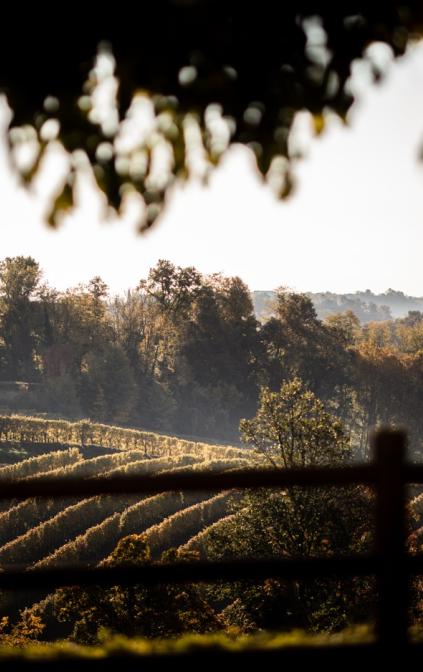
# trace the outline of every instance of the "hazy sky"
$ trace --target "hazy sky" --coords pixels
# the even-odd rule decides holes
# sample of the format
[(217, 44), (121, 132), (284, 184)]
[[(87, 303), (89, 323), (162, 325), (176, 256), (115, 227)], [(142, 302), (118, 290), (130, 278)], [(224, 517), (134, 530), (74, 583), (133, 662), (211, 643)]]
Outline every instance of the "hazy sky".
[(390, 73), (383, 84), (363, 91), (361, 101), (352, 111), (348, 129), (335, 122), (323, 136), (311, 142), (307, 158), (297, 165), (298, 189), (289, 202), (277, 202), (269, 190), (262, 185), (254, 171), (249, 153), (243, 148), (232, 149), (206, 189), (194, 184), (176, 190), (160, 223), (151, 233), (139, 237), (129, 223), (99, 224), (97, 208), (91, 202), (66, 222), (58, 232), (49, 231), (41, 222), (40, 205), (19, 193), (7, 173), (4, 156), (0, 156), (0, 256), (31, 255), (39, 261), (49, 282), (61, 289), (100, 274), (114, 292), (135, 285), (161, 257), (180, 265), (195, 265), (200, 271), (239, 275), (254, 289), (269, 289), (283, 285), (302, 291), (350, 291), (369, 288), (377, 292), (392, 287), (410, 294), (423, 295), (423, 168), (416, 158), (423, 141), (423, 46), (418, 46), (405, 58), (390, 66)]

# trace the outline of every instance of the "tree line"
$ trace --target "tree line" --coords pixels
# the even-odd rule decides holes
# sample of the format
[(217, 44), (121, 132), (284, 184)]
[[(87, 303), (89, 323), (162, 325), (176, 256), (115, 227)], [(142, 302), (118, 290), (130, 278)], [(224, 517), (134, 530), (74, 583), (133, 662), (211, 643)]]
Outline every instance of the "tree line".
[(261, 390), (278, 391), (283, 383), (298, 377), (342, 422), (358, 456), (367, 456), (370, 429), (379, 423), (405, 424), (411, 433), (413, 447), (420, 452), (423, 434), (420, 402), (423, 385), (423, 313), (411, 310), (405, 318), (363, 324), (351, 310), (319, 319), (310, 297), (283, 289), (276, 290), (271, 317), (261, 322), (256, 318), (249, 289), (241, 279), (217, 274), (203, 275), (193, 267), (179, 267), (162, 259), (134, 289), (113, 297), (99, 276), (86, 284), (61, 292), (44, 284), (40, 265), (31, 257), (6, 258), (0, 264), (0, 406), (3, 410), (45, 413), (72, 419), (89, 418), (93, 421), (224, 441), (238, 441), (240, 419), (251, 417), (257, 412)]

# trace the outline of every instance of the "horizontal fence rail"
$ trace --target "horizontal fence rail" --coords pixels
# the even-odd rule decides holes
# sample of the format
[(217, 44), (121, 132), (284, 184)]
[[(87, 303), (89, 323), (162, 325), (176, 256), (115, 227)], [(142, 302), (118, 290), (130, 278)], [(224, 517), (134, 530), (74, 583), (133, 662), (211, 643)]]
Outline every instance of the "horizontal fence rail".
[(260, 470), (247, 469), (221, 473), (164, 474), (141, 476), (101, 477), (84, 480), (77, 478), (45, 478), (32, 481), (0, 480), (0, 498), (58, 497), (73, 496), (91, 496), (105, 494), (154, 494), (167, 491), (222, 490), (237, 488), (269, 488), (295, 486), (322, 486), (364, 484), (373, 485), (378, 473), (373, 465), (364, 466), (336, 468), (332, 467), (277, 470), (264, 469)]
[[(376, 556), (351, 557), (337, 558), (316, 558), (224, 561), (212, 562), (179, 562), (156, 565), (127, 565), (115, 567), (104, 567), (75, 569), (71, 567), (30, 571), (10, 570), (0, 573), (0, 589), (7, 590), (46, 588), (80, 584), (89, 585), (128, 585), (139, 583), (150, 585), (169, 582), (210, 581), (222, 580), (237, 581), (248, 579), (282, 578), (291, 579), (305, 579), (336, 576), (342, 577), (370, 575), (377, 573), (379, 563)], [(423, 554), (420, 561), (423, 569)]]
[[(180, 562), (169, 564), (86, 568), (77, 569), (73, 567), (41, 570), (6, 570), (0, 573), (0, 589), (9, 590), (46, 588), (51, 589), (67, 585), (125, 585), (176, 582), (258, 579), (273, 577), (289, 579), (307, 579), (321, 577), (376, 576), (378, 583), (379, 602), (378, 607), (377, 640), (374, 645), (361, 645), (312, 648), (312, 654), (306, 649), (290, 647), (279, 652), (213, 652), (212, 657), (241, 661), (256, 655), (258, 660), (272, 660), (275, 654), (281, 662), (309, 660), (346, 661), (361, 653), (369, 663), (376, 656), (409, 658), (412, 651), (422, 659), (422, 648), (408, 642), (408, 609), (410, 602), (409, 580), (412, 574), (423, 573), (423, 554), (409, 556), (406, 552), (406, 484), (423, 484), (423, 465), (411, 465), (406, 462), (406, 433), (398, 430), (382, 430), (376, 434), (373, 442), (374, 458), (372, 464), (360, 466), (295, 469), (249, 469), (220, 473), (182, 474), (132, 477), (79, 479), (62, 478), (31, 481), (0, 481), (0, 498), (56, 497), (77, 496), (83, 497), (104, 494), (151, 494), (168, 491), (201, 490), (207, 491), (298, 486), (311, 487), (344, 486), (362, 484), (373, 488), (376, 495), (375, 520), (376, 544), (375, 552), (365, 556), (282, 558), (270, 560), (241, 560), (214, 562)], [(198, 660), (199, 653), (183, 655), (184, 660)], [(92, 661), (91, 669), (109, 669), (101, 659), (97, 668)], [(163, 656), (163, 661), (171, 662), (175, 656)], [(59, 661), (56, 668), (70, 669)], [(148, 664), (148, 655), (141, 663)]]

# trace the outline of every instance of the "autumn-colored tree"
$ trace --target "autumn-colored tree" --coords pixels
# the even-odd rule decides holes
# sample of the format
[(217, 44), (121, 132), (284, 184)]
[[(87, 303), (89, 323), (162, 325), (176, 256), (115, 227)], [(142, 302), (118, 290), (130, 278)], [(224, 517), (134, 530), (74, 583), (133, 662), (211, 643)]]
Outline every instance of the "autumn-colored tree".
[(34, 335), (35, 319), (35, 312), (32, 300), (35, 296), (41, 279), (41, 271), (38, 263), (31, 257), (18, 256), (13, 258), (9, 257), (0, 262), (0, 308), (1, 330), (5, 358), (3, 376), (10, 379), (32, 379), (35, 373), (34, 358), (35, 339)]
[[(212, 557), (225, 556), (234, 552), (251, 557), (309, 557), (315, 555), (341, 554), (366, 548), (369, 543), (369, 497), (363, 488), (309, 488), (291, 487), (283, 490), (264, 491), (247, 494), (245, 501), (246, 506), (229, 525), (216, 530), (209, 541), (209, 551)], [(274, 468), (310, 467), (324, 464), (331, 465), (344, 463), (350, 455), (349, 445), (339, 420), (326, 411), (322, 402), (297, 378), (282, 385), (279, 392), (262, 389), (256, 417), (241, 422), (241, 434), (245, 443), (265, 456)], [(297, 626), (336, 628), (362, 611), (353, 594), (360, 595), (363, 602), (372, 598), (365, 584), (357, 583), (329, 585), (318, 581), (308, 584), (296, 583), (294, 593), (285, 582), (276, 581), (266, 583), (270, 605), (274, 604), (278, 594), (281, 600), (277, 616), (268, 611), (263, 597), (264, 585), (258, 591), (256, 583), (247, 590), (243, 598), (243, 589), (235, 598), (243, 602), (254, 621), (262, 613), (260, 627), (274, 627), (277, 619), (283, 626), (294, 621), (286, 615), (295, 613)], [(337, 604), (330, 591), (341, 596)]]
[(127, 423), (138, 400), (135, 383), (127, 357), (119, 345), (105, 344), (102, 348), (95, 351), (90, 351), (84, 358), (81, 366), (80, 389), (80, 396), (85, 415), (96, 421), (123, 424)]
[(244, 442), (266, 456), (273, 466), (294, 467), (314, 466), (320, 464), (332, 464), (344, 461), (350, 453), (350, 448), (339, 420), (326, 411), (323, 403), (310, 391), (306, 389), (300, 379), (296, 378), (283, 384), (279, 392), (272, 392), (266, 387), (261, 389), (258, 412), (252, 420), (242, 420), (240, 425), (241, 435)]
[[(128, 636), (155, 637), (166, 637), (178, 635), (187, 632), (207, 632), (223, 628), (215, 611), (202, 599), (195, 585), (160, 584), (156, 586), (133, 585), (128, 587), (115, 586), (110, 588), (66, 588), (56, 591), (53, 610), (37, 616), (50, 621), (50, 628), (55, 626), (55, 621), (64, 624), (72, 639), (81, 642), (97, 642), (100, 628), (105, 628), (112, 633), (123, 633)], [(148, 546), (142, 536), (138, 535), (122, 538), (108, 561), (109, 565), (136, 565), (152, 562)], [(168, 550), (162, 556), (159, 563), (170, 563), (176, 560), (176, 551)], [(185, 559), (192, 560), (196, 558), (191, 554), (186, 554)]]
[(254, 412), (258, 389), (259, 352), (263, 352), (258, 335), (258, 323), (254, 315), (252, 302), (247, 286), (238, 278), (225, 278), (218, 274), (203, 278), (203, 285), (196, 297), (181, 329), (175, 370), (180, 375), (177, 396), (180, 400), (179, 418), (191, 424), (191, 434), (197, 434), (206, 427), (206, 436), (217, 432), (223, 437), (237, 438), (237, 427), (243, 414)]
[(155, 299), (164, 311), (176, 315), (185, 315), (201, 286), (201, 277), (194, 267), (177, 267), (169, 261), (163, 260), (159, 260), (156, 266), (150, 270), (147, 280), (142, 280), (139, 284), (139, 289)]
[(335, 388), (341, 388), (350, 382), (350, 368), (351, 357), (338, 333), (318, 319), (313, 303), (307, 295), (295, 293), (280, 287), (276, 292), (276, 296), (273, 307), (273, 315), (263, 326), (261, 335), (267, 354), (267, 362), (263, 365), (267, 368), (268, 385), (274, 390), (279, 388), (282, 382), (297, 376), (305, 381), (311, 390), (320, 397), (327, 398), (334, 395)]

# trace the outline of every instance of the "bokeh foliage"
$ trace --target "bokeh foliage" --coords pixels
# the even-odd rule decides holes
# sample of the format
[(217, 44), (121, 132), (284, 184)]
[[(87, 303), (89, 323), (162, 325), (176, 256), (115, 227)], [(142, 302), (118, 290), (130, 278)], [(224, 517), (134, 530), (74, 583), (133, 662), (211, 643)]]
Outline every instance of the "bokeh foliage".
[[(318, 0), (239, 2), (228, 0), (224, 3), (207, 0), (158, 0), (138, 5), (123, 2), (111, 11), (97, 3), (78, 12), (75, 6), (59, 19), (53, 11), (35, 5), (8, 9), (0, 49), (0, 89), (5, 92), (14, 114), (13, 126), (33, 125), (40, 143), (36, 160), (22, 175), (30, 184), (48, 142), (42, 132), (49, 117), (60, 121), (60, 139), (67, 151), (85, 150), (98, 183), (113, 208), (119, 209), (123, 193), (130, 185), (142, 195), (146, 206), (141, 228), (150, 226), (162, 210), (168, 190), (176, 178), (185, 179), (190, 171), (190, 151), (200, 148), (206, 167), (204, 178), (217, 162), (229, 143), (242, 143), (254, 150), (259, 171), (265, 176), (272, 165), (280, 173), (279, 194), (282, 198), (291, 192), (289, 135), (296, 111), (307, 110), (314, 116), (316, 133), (323, 131), (325, 110), (331, 110), (344, 120), (353, 100), (348, 84), (352, 63), (375, 41), (387, 43), (396, 57), (403, 54), (410, 39), (420, 35), (423, 27), (423, 4), (417, 0), (380, 2), (355, 0), (331, 4)], [(119, 85), (116, 99), (115, 124), (101, 124), (92, 113), (91, 94), (99, 75), (91, 69), (98, 46), (113, 53)], [(135, 93), (143, 92), (151, 98), (156, 117), (153, 131), (133, 151), (118, 157), (116, 140), (120, 123), (125, 119)], [(51, 212), (50, 223), (57, 223), (57, 215), (73, 205), (76, 166), (71, 165), (68, 178)], [(150, 178), (158, 145), (170, 155), (170, 168), (160, 180)], [(374, 63), (375, 80), (382, 75)], [(23, 135), (11, 135), (12, 144)]]

